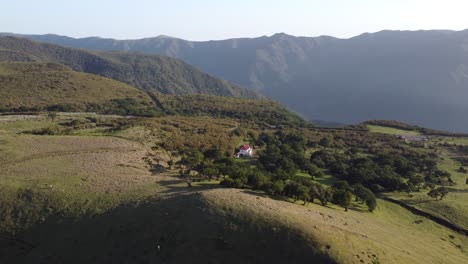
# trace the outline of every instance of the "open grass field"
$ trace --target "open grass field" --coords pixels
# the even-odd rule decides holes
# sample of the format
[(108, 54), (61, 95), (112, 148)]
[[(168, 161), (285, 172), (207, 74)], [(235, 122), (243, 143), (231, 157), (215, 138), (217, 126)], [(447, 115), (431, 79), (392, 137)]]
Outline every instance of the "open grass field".
[(373, 125), (367, 125), (368, 128), (370, 132), (375, 133), (379, 133), (395, 135), (419, 135), (421, 134), (417, 131), (411, 130), (405, 130), (389, 127)]
[[(137, 142), (111, 137), (75, 136), (42, 136), (18, 133), (18, 131), (25, 131), (51, 125), (49, 121), (37, 116), (25, 117), (19, 116), (18, 121), (12, 120), (0, 119), (0, 189), (2, 193), (2, 203), (14, 204), (18, 190), (22, 189), (50, 197), (61, 197), (67, 207), (78, 207), (84, 205), (82, 209), (101, 211), (117, 205), (123, 201), (143, 196), (150, 186), (157, 188), (155, 180), (143, 159), (147, 156), (147, 149)], [(1, 225), (1, 230), (12, 228), (22, 223), (9, 222), (7, 226)], [(7, 220), (2, 224), (7, 224)]]

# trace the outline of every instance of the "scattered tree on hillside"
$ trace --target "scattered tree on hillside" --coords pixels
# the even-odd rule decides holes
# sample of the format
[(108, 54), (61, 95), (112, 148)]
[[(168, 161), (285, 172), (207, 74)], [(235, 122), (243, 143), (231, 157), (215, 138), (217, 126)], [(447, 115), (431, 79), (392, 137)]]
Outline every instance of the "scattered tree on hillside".
[(438, 189), (440, 196), (440, 200), (442, 200), (449, 192), (449, 190), (447, 188), (443, 187), (439, 187)]
[(345, 189), (337, 189), (339, 190), (335, 190), (332, 200), (333, 202), (334, 203), (341, 206), (341, 207), (345, 208), (345, 211), (348, 211), (348, 208), (351, 203), (353, 195), (349, 190)]
[(441, 201), (449, 192), (449, 190), (447, 188), (443, 187), (438, 187), (440, 188), (431, 189), (428, 193), (429, 196), (435, 199), (438, 199), (439, 196)]
[(192, 170), (201, 164), (203, 160), (203, 155), (201, 152), (197, 151), (191, 151), (187, 153), (186, 153), (178, 163), (186, 167), (186, 174), (189, 174), (191, 170)]
[(57, 117), (57, 113), (55, 112), (48, 112), (48, 117), (51, 121), (55, 121), (56, 117)]
[(366, 204), (368, 208), (369, 211), (372, 212), (374, 211), (377, 205), (377, 203), (375, 197), (372, 199), (370, 199), (366, 200)]
[(332, 190), (328, 187), (323, 187), (322, 189), (321, 187), (318, 198), (322, 205), (325, 206), (332, 200), (333, 194)]
[(219, 171), (214, 165), (210, 164), (203, 167), (203, 175), (207, 176), (209, 181), (211, 181), (214, 177), (219, 178)]
[(271, 183), (266, 187), (266, 191), (272, 196), (279, 195), (283, 194), (284, 190), (286, 185), (285, 185), (284, 181), (280, 180), (278, 180)]
[(419, 192), (422, 184), (424, 183), (424, 178), (419, 176), (417, 176), (415, 175), (410, 178), (407, 183), (408, 186), (410, 191), (415, 191)]
[(426, 194), (432, 198), (437, 199), (440, 195), (440, 191), (439, 193), (438, 189), (432, 189)]

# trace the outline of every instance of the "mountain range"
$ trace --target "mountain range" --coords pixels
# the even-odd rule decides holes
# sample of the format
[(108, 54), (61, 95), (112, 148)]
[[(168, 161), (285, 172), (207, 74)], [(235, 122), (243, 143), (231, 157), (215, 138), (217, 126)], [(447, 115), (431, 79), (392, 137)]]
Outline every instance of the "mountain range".
[(165, 56), (158, 56), (124, 52), (103, 52), (69, 48), (47, 43), (41, 43), (23, 38), (10, 37), (0, 37), (0, 61), (32, 62), (41, 63), (54, 63), (66, 65), (73, 70), (102, 76), (117, 80), (146, 91), (181, 95), (200, 94), (252, 98), (263, 98), (257, 93), (228, 82), (205, 73), (179, 60)]
[(54, 35), (22, 35), (25, 37), (40, 41), (53, 43), (69, 47), (108, 51), (134, 51), (147, 54), (168, 56), (180, 59), (202, 70), (262, 93), (281, 102), (312, 120), (324, 120), (345, 123), (355, 123), (372, 119), (386, 119), (399, 120), (437, 129), (468, 132), (468, 123), (463, 122), (468, 113), (468, 31), (449, 31), (433, 30), (431, 31), (383, 31), (371, 34), (367, 33), (348, 39), (340, 39), (328, 36), (314, 37), (296, 37), (281, 33), (268, 37), (233, 39), (214, 41), (196, 42), (163, 36), (136, 40), (120, 40), (91, 37), (79, 39)]

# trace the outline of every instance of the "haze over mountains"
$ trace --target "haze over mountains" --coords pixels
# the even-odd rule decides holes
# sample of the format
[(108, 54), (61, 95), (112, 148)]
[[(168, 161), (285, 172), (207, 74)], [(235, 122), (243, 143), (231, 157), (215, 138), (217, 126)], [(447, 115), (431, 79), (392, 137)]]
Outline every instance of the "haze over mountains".
[(237, 83), (276, 99), (311, 119), (316, 119), (346, 123), (354, 123), (371, 119), (391, 119), (409, 122), (428, 127), (454, 131), (468, 131), (468, 123), (463, 121), (468, 114), (468, 30), (460, 31), (385, 31), (371, 34), (365, 34), (349, 39), (339, 39), (325, 36), (319, 37), (296, 37), (284, 34), (248, 39), (233, 39), (217, 41), (196, 42), (167, 37), (160, 37), (135, 40), (120, 40), (96, 38), (77, 39), (53, 35), (29, 35), (24, 37), (71, 47), (110, 51), (136, 51), (149, 54), (167, 55), (180, 59), (209, 73)]

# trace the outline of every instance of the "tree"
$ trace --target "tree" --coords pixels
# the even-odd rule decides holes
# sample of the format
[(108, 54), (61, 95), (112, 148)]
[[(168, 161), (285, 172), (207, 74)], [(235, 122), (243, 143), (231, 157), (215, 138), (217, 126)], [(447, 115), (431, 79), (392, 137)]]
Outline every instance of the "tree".
[(424, 183), (424, 179), (422, 177), (418, 176), (412, 176), (407, 182), (411, 189), (411, 191), (418, 191), (419, 193), (421, 186), (421, 184)]
[(438, 189), (432, 189), (426, 194), (432, 198), (436, 199), (441, 195)]
[(316, 176), (318, 177), (322, 176), (323, 173), (321, 171), (317, 166), (313, 164), (309, 161), (306, 161), (301, 169), (310, 175), (312, 176)]
[(203, 154), (198, 151), (192, 151), (183, 156), (185, 157), (183, 157), (179, 162), (181, 164), (187, 167), (187, 173), (190, 173), (190, 171), (201, 164), (203, 160)]
[(218, 159), (222, 157), (223, 156), (222, 152), (219, 147), (215, 146), (206, 150), (203, 154), (206, 159)]
[(348, 212), (348, 208), (351, 203), (353, 195), (349, 190), (343, 189), (338, 189), (337, 191), (336, 189), (333, 195), (333, 203), (334, 203), (346, 209), (344, 210)]
[(356, 202), (360, 200), (363, 202), (366, 200), (366, 196), (365, 198), (366, 193), (365, 189), (366, 189), (362, 184), (358, 183), (352, 186), (352, 191), (355, 196), (355, 200)]
[(368, 208), (369, 211), (372, 212), (374, 211), (377, 205), (377, 203), (375, 197), (372, 199), (370, 199), (366, 200), (366, 204)]
[(306, 186), (299, 183), (295, 181), (289, 181), (286, 185), (284, 190), (286, 195), (293, 198), (295, 201), (300, 200), (304, 200), (306, 204), (310, 198), (309, 192), (309, 188)]
[(332, 191), (329, 187), (323, 186), (321, 186), (318, 190), (318, 197), (317, 197), (319, 201), (320, 201), (322, 206), (328, 205), (326, 204), (331, 201), (333, 196), (333, 192)]
[(52, 120), (52, 121), (56, 121), (55, 120), (57, 116), (57, 113), (55, 112), (48, 112), (48, 118)]
[(440, 195), (440, 200), (442, 200), (449, 192), (450, 191), (446, 188), (444, 187), (441, 187), (437, 188), (437, 189)]
[(304, 201), (304, 205), (305, 205), (309, 202), (310, 198), (309, 192), (310, 192), (309, 188), (307, 186), (300, 184), (297, 189), (296, 192), (296, 194), (297, 198)]
[(326, 148), (331, 147), (333, 143), (333, 140), (331, 138), (327, 137), (323, 137), (319, 142), (319, 145)]
[(282, 194), (285, 188), (285, 184), (283, 181), (279, 180), (278, 180), (276, 181), (275, 181), (269, 185), (267, 191), (273, 196), (277, 195)]
[(249, 130), (247, 133), (247, 137), (249, 141), (249, 143), (254, 149), (255, 147), (256, 139), (258, 138), (258, 134), (254, 131), (253, 130)]
[(225, 178), (226, 174), (227, 176), (231, 170), (231, 169), (234, 164), (234, 160), (231, 158), (220, 158), (222, 159), (218, 159), (213, 162), (216, 166), (219, 172), (219, 174), (217, 177), (218, 180), (221, 175)]
[(176, 142), (178, 141), (174, 139), (172, 140), (164, 141), (163, 143), (157, 144), (151, 149), (155, 150), (159, 148), (157, 147), (160, 147), (165, 151), (169, 158), (169, 160), (167, 163), (169, 167), (170, 170), (175, 163), (174, 159), (178, 156), (179, 156), (179, 151), (181, 148), (181, 146)]
[(217, 177), (219, 175), (219, 171), (216, 167), (212, 165), (207, 165), (209, 166), (204, 167), (203, 172), (203, 174), (207, 176), (209, 181), (211, 181), (213, 177)]
[(368, 200), (375, 200), (375, 196), (372, 191), (371, 191), (365, 187), (361, 184), (356, 184), (352, 186), (352, 191), (356, 198), (356, 201), (362, 201), (363, 203), (367, 201)]
[(334, 183), (333, 183), (332, 187), (335, 189), (340, 190), (348, 190), (349, 188), (349, 184), (345, 181), (338, 181)]
[(261, 189), (268, 185), (270, 182), (269, 178), (261, 173), (262, 172), (255, 171), (248, 176), (248, 184), (249, 184), (255, 189)]
[(428, 192), (427, 196), (428, 195), (436, 200), (439, 196), (441, 201), (449, 192), (450, 191), (446, 188), (444, 187), (440, 187), (438, 188), (432, 189)]
[(371, 212), (375, 209), (377, 204), (376, 199), (376, 198), (373, 192), (365, 187), (361, 184), (354, 184), (352, 190), (353, 188), (353, 192), (356, 197), (356, 201), (360, 200), (367, 205), (369, 211)]

